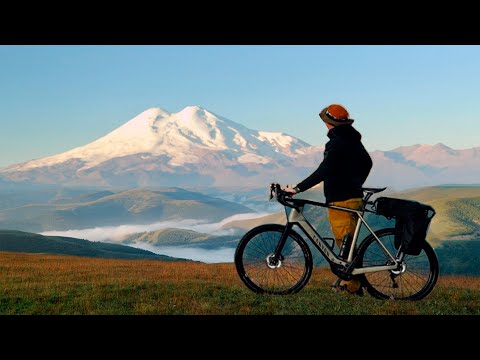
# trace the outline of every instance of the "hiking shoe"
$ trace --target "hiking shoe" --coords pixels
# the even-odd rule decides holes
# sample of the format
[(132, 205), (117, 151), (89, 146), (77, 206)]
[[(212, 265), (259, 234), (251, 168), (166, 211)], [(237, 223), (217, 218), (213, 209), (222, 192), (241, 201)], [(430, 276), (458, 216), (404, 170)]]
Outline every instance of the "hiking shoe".
[(343, 293), (347, 293), (353, 295), (359, 296), (363, 296), (364, 294), (363, 289), (361, 286), (357, 291), (353, 292), (349, 291), (347, 287), (347, 285), (339, 285), (334, 288), (333, 286), (332, 289), (336, 292)]
[(338, 278), (331, 284), (331, 288), (335, 291), (338, 286), (340, 285), (341, 280), (342, 279)]

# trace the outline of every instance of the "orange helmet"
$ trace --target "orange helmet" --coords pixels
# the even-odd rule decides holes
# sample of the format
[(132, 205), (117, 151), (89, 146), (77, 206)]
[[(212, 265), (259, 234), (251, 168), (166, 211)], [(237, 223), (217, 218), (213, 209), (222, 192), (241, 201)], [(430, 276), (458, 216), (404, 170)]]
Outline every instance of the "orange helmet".
[(319, 115), (324, 122), (330, 124), (334, 126), (345, 124), (351, 124), (355, 121), (349, 118), (349, 114), (347, 110), (343, 106), (336, 104), (332, 104), (322, 110)]

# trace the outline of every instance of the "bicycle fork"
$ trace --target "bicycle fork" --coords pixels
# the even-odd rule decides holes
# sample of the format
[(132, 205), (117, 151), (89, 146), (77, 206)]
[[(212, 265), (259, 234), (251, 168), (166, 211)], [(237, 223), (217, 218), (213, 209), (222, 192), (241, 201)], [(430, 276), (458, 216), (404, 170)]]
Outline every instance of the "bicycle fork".
[(267, 260), (269, 266), (273, 266), (277, 267), (280, 261), (284, 260), (283, 259), (282, 252), (286, 242), (288, 236), (293, 226), (293, 223), (287, 222), (287, 223), (278, 243), (273, 254), (268, 256)]

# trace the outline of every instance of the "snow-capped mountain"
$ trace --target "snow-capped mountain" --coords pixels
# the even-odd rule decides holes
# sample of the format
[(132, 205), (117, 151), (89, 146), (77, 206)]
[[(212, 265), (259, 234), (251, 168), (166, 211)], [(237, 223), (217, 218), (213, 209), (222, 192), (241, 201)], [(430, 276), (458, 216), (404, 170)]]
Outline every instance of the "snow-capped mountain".
[(72, 159), (80, 159), (84, 164), (80, 171), (91, 168), (113, 158), (123, 157), (131, 155), (142, 154), (145, 160), (150, 156), (169, 156), (168, 164), (174, 166), (180, 166), (191, 163), (198, 163), (200, 159), (196, 151), (207, 150), (224, 151), (237, 156), (239, 163), (266, 163), (275, 158), (283, 158), (295, 155), (296, 151), (310, 145), (300, 140), (284, 134), (251, 130), (241, 125), (224, 118), (219, 117), (197, 106), (190, 106), (177, 113), (170, 113), (160, 108), (150, 108), (107, 135), (85, 146), (76, 148), (61, 154), (9, 167), (8, 171), (23, 171), (31, 169), (59, 164)]
[[(0, 170), (0, 182), (5, 181), (62, 184), (67, 185), (180, 186), (266, 186), (269, 182), (294, 183), (302, 179), (315, 169), (323, 158), (323, 147), (313, 146), (297, 138), (283, 133), (253, 130), (197, 106), (190, 106), (176, 113), (171, 113), (160, 108), (150, 108), (105, 136), (87, 145), (56, 155), (9, 166)], [(374, 165), (366, 184), (370, 186), (387, 186), (398, 190), (410, 187), (452, 183), (480, 183), (480, 147), (461, 150), (454, 150), (442, 144), (405, 146), (389, 151), (375, 151), (371, 153)]]
[(29, 181), (49, 183), (114, 185), (232, 185), (236, 184), (251, 185), (258, 183), (260, 177), (267, 181), (275, 172), (279, 175), (286, 166), (292, 166), (298, 157), (297, 167), (311, 166), (321, 158), (321, 148), (313, 147), (301, 140), (283, 133), (251, 130), (242, 125), (214, 114), (197, 106), (189, 106), (177, 113), (170, 113), (160, 108), (150, 108), (107, 135), (87, 145), (56, 155), (10, 166), (0, 170), (0, 176), (15, 181)]

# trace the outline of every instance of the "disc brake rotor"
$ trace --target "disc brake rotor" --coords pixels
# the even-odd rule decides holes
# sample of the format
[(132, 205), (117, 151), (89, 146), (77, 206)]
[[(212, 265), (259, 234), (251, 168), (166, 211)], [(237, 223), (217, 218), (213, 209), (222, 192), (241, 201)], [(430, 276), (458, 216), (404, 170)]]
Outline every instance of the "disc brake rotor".
[(404, 262), (400, 265), (400, 269), (396, 270), (391, 270), (391, 274), (392, 273), (396, 275), (399, 275), (405, 272), (406, 270), (406, 263)]
[(271, 269), (280, 268), (282, 265), (282, 260), (280, 259), (278, 259), (275, 263), (274, 259), (274, 253), (270, 254), (266, 257), (266, 262), (267, 266)]

